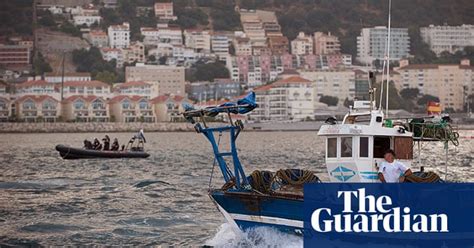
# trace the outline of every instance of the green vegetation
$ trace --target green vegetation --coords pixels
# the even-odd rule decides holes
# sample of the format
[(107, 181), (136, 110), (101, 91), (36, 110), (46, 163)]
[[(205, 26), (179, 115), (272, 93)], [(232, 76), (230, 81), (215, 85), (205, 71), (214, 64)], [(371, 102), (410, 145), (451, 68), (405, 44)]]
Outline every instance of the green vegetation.
[(32, 35), (32, 0), (18, 0), (12, 1), (4, 0), (0, 2), (0, 34), (5, 35), (15, 34), (28, 35)]
[(70, 23), (66, 21), (62, 24), (61, 24), (59, 29), (60, 31), (71, 35), (77, 37), (81, 37), (81, 32), (79, 28)]
[(33, 67), (35, 75), (42, 75), (46, 72), (52, 72), (52, 69), (49, 63), (46, 61), (41, 53), (38, 53), (38, 56), (34, 59), (33, 63)]
[(201, 63), (196, 63), (188, 72), (186, 75), (186, 80), (193, 82), (198, 81), (214, 81), (215, 78), (228, 78), (229, 76), (229, 72), (228, 70), (222, 62), (205, 63), (199, 62)]
[(77, 66), (76, 70), (79, 72), (90, 72), (93, 79), (94, 79), (110, 83), (115, 83), (121, 80), (120, 74), (116, 70), (116, 62), (115, 60), (108, 62), (103, 59), (99, 49), (95, 47), (91, 47), (89, 50), (83, 49), (77, 49), (73, 51), (73, 63)]
[(333, 96), (324, 95), (320, 97), (319, 102), (324, 103), (329, 106), (337, 106), (339, 100), (338, 98)]

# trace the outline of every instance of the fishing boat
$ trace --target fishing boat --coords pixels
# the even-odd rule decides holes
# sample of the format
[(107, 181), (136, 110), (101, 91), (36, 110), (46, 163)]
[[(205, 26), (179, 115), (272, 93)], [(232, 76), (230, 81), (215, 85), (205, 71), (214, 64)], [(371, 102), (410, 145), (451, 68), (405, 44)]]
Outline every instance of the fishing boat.
[[(87, 142), (91, 145), (86, 146), (86, 143), (84, 148), (76, 148), (60, 144), (54, 148), (60, 153), (60, 156), (64, 159), (90, 159), (95, 158), (106, 159), (129, 158), (146, 158), (150, 156), (150, 154), (146, 153), (144, 148), (146, 141), (145, 136), (143, 130), (140, 130), (137, 134), (133, 135), (129, 141), (126, 146), (122, 144), (122, 149), (118, 151), (118, 142), (116, 139), (117, 145), (117, 150), (110, 150), (94, 149), (91, 143), (86, 140), (83, 142), (87, 143)], [(101, 146), (98, 140), (96, 139), (97, 144)], [(105, 137), (108, 139), (108, 136)]]
[(112, 151), (96, 150), (80, 148), (76, 148), (64, 145), (59, 144), (55, 148), (63, 159), (83, 159), (100, 158), (105, 159), (128, 158), (146, 158), (151, 155), (143, 151), (135, 151), (131, 150), (119, 151)]
[[(236, 142), (245, 125), (239, 120), (232, 122), (232, 114), (242, 114), (250, 112), (257, 107), (255, 100), (255, 95), (252, 91), (244, 98), (236, 102), (199, 110), (190, 109), (184, 113), (184, 117), (194, 123), (196, 131), (204, 135), (211, 144), (215, 158), (214, 162), (218, 165), (225, 181), (224, 185), (219, 188), (210, 189), (209, 196), (228, 222), (238, 231), (263, 226), (273, 227), (283, 232), (300, 235), (304, 233), (303, 212), (303, 183), (317, 183), (321, 181), (315, 173), (309, 170), (295, 169), (282, 169), (276, 172), (262, 171), (254, 171), (247, 177), (238, 155)], [(418, 141), (433, 141), (425, 137), (415, 137), (406, 125), (395, 125), (391, 120), (385, 119), (383, 111), (374, 108), (374, 103), (369, 101), (358, 101), (340, 123), (330, 118), (321, 128), (317, 134), (325, 140), (325, 164), (330, 182), (379, 182), (378, 175), (378, 165), (382, 162), (384, 151), (390, 148), (394, 150), (400, 160), (408, 166), (413, 164), (413, 144)], [(407, 182), (442, 182), (439, 176), (430, 172), (418, 171), (413, 176), (407, 177)], [(209, 127), (206, 122), (206, 117), (213, 116), (219, 113), (228, 114), (228, 124), (217, 127)], [(227, 150), (221, 150), (220, 140), (223, 135), (227, 135), (230, 141)]]

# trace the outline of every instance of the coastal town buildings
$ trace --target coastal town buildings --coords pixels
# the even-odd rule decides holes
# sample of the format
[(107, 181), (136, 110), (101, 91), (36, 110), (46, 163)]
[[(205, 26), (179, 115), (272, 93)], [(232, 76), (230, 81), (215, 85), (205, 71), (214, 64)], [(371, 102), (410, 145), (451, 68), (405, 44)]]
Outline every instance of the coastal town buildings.
[(466, 101), (466, 97), (474, 93), (474, 79), (473, 77), (474, 67), (470, 65), (469, 60), (464, 60), (459, 64), (409, 64), (408, 60), (401, 60), (400, 67), (395, 70), (400, 74), (400, 80), (399, 85), (400, 89), (411, 88), (415, 88), (419, 89), (420, 93), (435, 96), (439, 98), (442, 108), (445, 109), (462, 110)]
[(24, 95), (14, 100), (15, 107), (15, 111), (14, 116), (15, 120), (19, 121), (28, 122), (55, 122), (59, 120), (61, 115), (61, 105), (58, 100), (49, 95)]
[[(363, 63), (372, 64), (376, 60), (383, 61), (387, 54), (387, 46), (388, 28), (383, 26), (378, 26), (371, 28), (363, 28), (360, 34), (357, 38), (357, 60)], [(390, 60), (396, 61), (410, 56), (410, 39), (407, 28), (391, 28)]]
[(313, 50), (315, 54), (337, 54), (341, 53), (341, 45), (339, 40), (338, 37), (334, 36), (330, 33), (326, 34), (322, 32), (315, 32), (313, 38), (314, 36), (314, 40), (313, 42), (314, 46)]
[(304, 55), (313, 54), (313, 39), (312, 37), (307, 35), (303, 32), (300, 32), (297, 37), (293, 40), (291, 42), (291, 54), (296, 55)]
[(229, 39), (229, 36), (225, 34), (221, 33), (213, 33), (211, 36), (211, 49), (212, 53), (216, 54), (220, 60), (225, 60), (226, 57), (229, 56), (229, 48), (231, 39)]
[(170, 94), (164, 94), (166, 95), (161, 95), (154, 98), (150, 100), (151, 103), (154, 107), (154, 112), (156, 116), (156, 122), (169, 122), (184, 121), (183, 117), (181, 113), (184, 112), (183, 105), (190, 104), (190, 101), (186, 98), (182, 96)]
[(108, 27), (108, 31), (109, 45), (112, 48), (127, 48), (130, 44), (130, 27), (129, 23), (125, 22), (123, 24), (119, 25), (112, 25)]
[(63, 100), (61, 104), (62, 110), (62, 117), (65, 121), (86, 122), (108, 122), (110, 117), (109, 114), (109, 106), (106, 100), (102, 97), (91, 95), (83, 96), (85, 95), (72, 95)]
[(108, 47), (109, 41), (109, 37), (108, 39), (107, 33), (104, 32), (99, 30), (92, 30), (88, 33), (84, 34), (84, 37), (92, 46), (100, 48), (104, 47)]
[(0, 66), (7, 68), (17, 68), (15, 69), (27, 67), (31, 64), (31, 48), (26, 45), (12, 45), (0, 44)]
[(196, 82), (190, 83), (186, 85), (186, 92), (189, 99), (199, 102), (211, 100), (229, 99), (233, 99), (241, 95), (241, 86), (239, 82), (235, 82), (230, 79), (225, 78), (219, 79), (219, 78), (214, 80), (214, 82)]
[(125, 95), (132, 96), (134, 95), (150, 99), (152, 98), (152, 84), (141, 81), (131, 81), (127, 82), (118, 84), (113, 88), (113, 92), (118, 95)]
[(273, 83), (259, 87), (255, 89), (257, 103), (259, 107), (249, 114), (249, 119), (257, 121), (280, 121), (289, 120), (300, 121), (305, 119), (314, 117), (314, 100), (312, 82), (299, 76), (292, 76), (287, 78), (279, 80)]
[(120, 95), (113, 98), (109, 101), (110, 109), (110, 114), (112, 119), (117, 122), (155, 122), (156, 117), (150, 99), (141, 96), (133, 95)]
[(152, 84), (152, 96), (165, 95), (163, 94), (185, 95), (185, 71), (184, 67), (174, 66), (153, 65), (149, 65), (137, 63), (136, 66), (127, 66), (125, 69), (125, 74), (126, 82), (135, 81), (141, 81), (146, 82)]
[(157, 2), (154, 4), (154, 8), (155, 16), (160, 18), (160, 20), (164, 20), (168, 21), (175, 20), (178, 18), (174, 15), (173, 4), (172, 2)]
[(319, 102), (320, 97), (325, 96), (331, 96), (339, 98), (339, 104), (342, 104), (347, 97), (348, 100), (352, 100), (356, 97), (355, 90), (356, 92), (355, 79), (355, 72), (350, 69), (334, 69), (332, 70), (300, 70), (299, 72), (302, 77), (311, 81), (313, 86), (314, 92), (315, 101)]
[(439, 56), (443, 52), (454, 53), (458, 51), (462, 51), (465, 47), (470, 46), (474, 46), (474, 25), (468, 25), (464, 24), (459, 26), (452, 26), (444, 25), (440, 26), (430, 25), (427, 27), (420, 27), (420, 34), (424, 42), (428, 44), (431, 50)]
[(195, 29), (186, 29), (183, 33), (185, 41), (185, 46), (189, 48), (191, 48), (198, 52), (201, 52), (210, 53), (211, 49), (211, 36), (209, 32), (210, 31)]

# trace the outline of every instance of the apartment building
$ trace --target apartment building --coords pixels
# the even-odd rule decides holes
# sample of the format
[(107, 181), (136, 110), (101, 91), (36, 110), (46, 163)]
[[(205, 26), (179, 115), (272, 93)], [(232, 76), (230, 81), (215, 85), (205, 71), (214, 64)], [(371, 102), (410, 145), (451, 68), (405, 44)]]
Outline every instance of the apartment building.
[[(371, 28), (363, 28), (360, 34), (357, 38), (357, 60), (361, 62), (370, 64), (377, 60), (384, 60), (387, 54), (387, 46), (388, 28), (383, 26), (378, 26)], [(409, 57), (410, 47), (410, 39), (407, 28), (391, 28), (390, 59), (394, 61)]]
[(44, 80), (49, 83), (59, 83), (69, 81), (91, 81), (91, 77), (90, 73), (86, 72), (82, 72), (64, 73), (64, 78), (61, 73), (58, 73), (48, 72), (44, 74)]
[(109, 101), (111, 117), (114, 121), (119, 122), (155, 122), (156, 119), (155, 114), (154, 107), (150, 99), (148, 99), (145, 97), (134, 95), (120, 95), (116, 96)]
[(24, 95), (15, 100), (15, 114), (16, 120), (26, 122), (55, 122), (60, 119), (61, 111), (61, 105), (58, 100), (48, 95)]
[(108, 31), (109, 45), (112, 48), (127, 48), (130, 44), (130, 27), (129, 23), (125, 22), (121, 25), (112, 25), (108, 27)]
[(115, 94), (120, 95), (121, 95), (134, 96), (132, 95), (143, 97), (150, 99), (156, 97), (155, 95), (152, 95), (152, 84), (141, 81), (132, 81), (128, 82), (122, 83), (116, 85), (113, 90)]
[(0, 122), (5, 122), (9, 120), (10, 119), (11, 111), (11, 101), (7, 95), (0, 93)]
[(241, 9), (240, 12), (241, 23), (243, 28), (243, 30), (250, 41), (252, 46), (266, 46), (266, 37), (265, 32), (262, 21), (255, 10), (245, 10)]
[(291, 42), (291, 54), (296, 55), (304, 55), (313, 54), (313, 37), (309, 36), (302, 32), (300, 32), (297, 37), (293, 40)]
[(469, 60), (464, 60), (459, 64), (409, 64), (408, 60), (402, 60), (400, 63), (400, 67), (396, 69), (399, 74), (400, 72), (400, 89), (407, 88), (418, 88), (421, 94), (426, 94), (438, 97), (443, 110), (449, 109), (462, 110), (464, 106), (467, 96), (474, 93), (474, 67), (470, 65)]
[(33, 95), (47, 95), (52, 96), (57, 99), (59, 99), (60, 93), (59, 95), (59, 90), (56, 86), (56, 84), (49, 83), (43, 80), (32, 80), (21, 83), (15, 85), (15, 91), (18, 96)]
[(101, 24), (102, 18), (101, 16), (77, 15), (75, 16), (73, 16), (73, 21), (74, 25), (79, 26), (85, 25), (85, 26), (89, 27), (94, 24), (97, 25)]
[(248, 56), (252, 55), (252, 44), (250, 39), (246, 37), (235, 37), (233, 40), (233, 46), (235, 51), (235, 55), (240, 56)]
[(211, 35), (211, 49), (212, 53), (216, 54), (221, 60), (225, 59), (229, 54), (230, 41), (229, 36), (224, 34), (219, 33), (215, 33)]
[(9, 68), (14, 69), (19, 68), (23, 68), (29, 66), (31, 61), (31, 51), (29, 46), (23, 45), (10, 45), (0, 44), (0, 65), (8, 69)]
[(339, 54), (317, 55), (313, 54), (305, 55), (298, 55), (285, 54), (281, 55), (271, 55), (249, 56), (232, 56), (226, 61), (226, 65), (230, 73), (231, 79), (234, 81), (242, 83), (252, 87), (257, 86), (276, 79), (279, 74), (286, 70), (306, 69), (307, 70), (325, 70), (350, 67), (352, 63), (351, 55)]
[(74, 95), (68, 97), (62, 101), (62, 116), (65, 121), (88, 122), (108, 122), (110, 119), (109, 110), (109, 106), (105, 98), (93, 95)]
[[(107, 99), (111, 97), (111, 86), (103, 82), (95, 80), (90, 81), (68, 81), (64, 82), (63, 95), (65, 98), (78, 95), (83, 96), (91, 96), (100, 97), (104, 99)], [(60, 91), (60, 84), (55, 87)]]
[(470, 46), (474, 46), (474, 25), (468, 25), (464, 24), (459, 26), (452, 26), (444, 25), (440, 26), (430, 25), (427, 27), (420, 27), (420, 33), (423, 41), (429, 45), (431, 50), (439, 56), (443, 52), (454, 53), (458, 51), (462, 51), (465, 47)]
[(341, 53), (341, 45), (339, 40), (338, 37), (334, 36), (330, 33), (326, 34), (322, 32), (315, 32), (313, 38), (314, 36), (314, 49), (313, 49), (315, 54), (337, 54)]
[(176, 66), (149, 65), (143, 64), (138, 64), (135, 66), (127, 66), (125, 72), (126, 82), (135, 81), (143, 81), (152, 84), (152, 94), (157, 96), (165, 94), (184, 95), (185, 93), (185, 68)]
[(271, 54), (275, 55), (279, 55), (288, 54), (289, 52), (289, 42), (287, 37), (285, 36), (269, 36), (267, 40), (268, 46), (271, 52)]
[(230, 79), (224, 78), (220, 79), (215, 79), (214, 82), (196, 82), (190, 83), (186, 85), (186, 92), (188, 96), (191, 100), (202, 102), (203, 101), (225, 99), (232, 99), (241, 95), (241, 87), (239, 82), (235, 82)]
[(249, 119), (260, 121), (273, 121), (296, 120), (296, 121), (314, 117), (314, 100), (312, 84), (309, 80), (296, 76), (292, 76), (287, 78), (279, 80), (271, 84), (262, 86), (255, 89), (256, 97), (256, 101), (259, 107), (249, 114)]
[(155, 16), (160, 18), (160, 20), (167, 20), (165, 21), (177, 20), (177, 17), (174, 15), (173, 4), (172, 2), (156, 2), (154, 6)]
[(160, 43), (169, 43), (173, 45), (183, 45), (183, 35), (181, 30), (179, 27), (164, 25), (156, 28), (144, 27), (141, 28), (141, 33), (144, 37), (143, 43), (147, 46), (152, 46), (156, 47)]
[(311, 81), (313, 85), (314, 92), (315, 102), (319, 102), (320, 96), (331, 96), (339, 98), (339, 104), (342, 104), (346, 98), (350, 100), (354, 99), (356, 95), (355, 76), (355, 71), (348, 69), (334, 69), (330, 70), (299, 70), (300, 76)]
[(186, 29), (183, 33), (185, 40), (185, 46), (189, 48), (191, 48), (198, 52), (210, 53), (211, 49), (211, 36), (209, 32), (210, 31), (195, 29)]
[(88, 33), (84, 34), (84, 38), (93, 46), (100, 48), (104, 47), (108, 47), (109, 37), (108, 39), (107, 33), (104, 32), (99, 30), (92, 30)]
[(152, 106), (153, 104), (157, 122), (170, 122), (183, 121), (183, 117), (181, 113), (184, 112), (183, 105), (191, 103), (186, 98), (182, 96), (165, 94), (166, 95), (161, 95), (150, 100)]
[(136, 41), (131, 43), (129, 47), (127, 48), (122, 49), (123, 58), (124, 62), (129, 63), (135, 63), (133, 62), (143, 63), (146, 61), (145, 52), (145, 48), (144, 44), (138, 41)]

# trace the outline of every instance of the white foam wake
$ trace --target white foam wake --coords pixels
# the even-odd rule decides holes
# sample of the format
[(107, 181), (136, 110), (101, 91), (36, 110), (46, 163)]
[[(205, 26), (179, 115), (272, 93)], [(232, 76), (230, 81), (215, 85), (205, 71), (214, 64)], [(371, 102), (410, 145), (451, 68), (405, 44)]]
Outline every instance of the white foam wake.
[(293, 248), (299, 248), (303, 247), (303, 238), (293, 235), (283, 233), (268, 227), (259, 227), (243, 233), (237, 234), (232, 228), (230, 224), (224, 223), (219, 228), (215, 236), (206, 242), (206, 245), (210, 246), (227, 248), (225, 247), (251, 247), (264, 248), (271, 247), (278, 248), (276, 247)]

